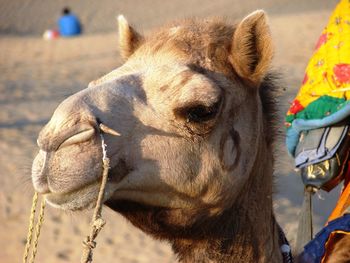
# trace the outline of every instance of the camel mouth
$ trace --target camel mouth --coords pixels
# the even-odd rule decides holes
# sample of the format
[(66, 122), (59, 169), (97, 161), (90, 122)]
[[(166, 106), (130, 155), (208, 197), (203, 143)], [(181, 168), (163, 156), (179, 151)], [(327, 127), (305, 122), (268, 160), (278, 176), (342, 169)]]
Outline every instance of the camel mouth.
[[(60, 193), (49, 192), (44, 195), (46, 200), (48, 204), (56, 208), (64, 210), (82, 210), (89, 209), (93, 208), (96, 204), (97, 197), (100, 190), (102, 177), (100, 176), (95, 180), (89, 183), (81, 186), (68, 192)], [(119, 184), (132, 170), (130, 169), (125, 169), (125, 163), (121, 160), (117, 165), (109, 170), (108, 182), (105, 189), (105, 193), (103, 202), (107, 201), (113, 194), (116, 191)]]
[[(96, 204), (97, 197), (100, 189), (100, 179), (93, 182), (78, 189), (72, 191), (68, 193), (51, 193), (45, 194), (45, 199), (50, 206), (64, 210), (72, 210), (70, 211), (90, 209), (93, 208)], [(104, 202), (108, 200), (114, 192), (116, 188), (114, 183), (107, 183), (105, 190)]]

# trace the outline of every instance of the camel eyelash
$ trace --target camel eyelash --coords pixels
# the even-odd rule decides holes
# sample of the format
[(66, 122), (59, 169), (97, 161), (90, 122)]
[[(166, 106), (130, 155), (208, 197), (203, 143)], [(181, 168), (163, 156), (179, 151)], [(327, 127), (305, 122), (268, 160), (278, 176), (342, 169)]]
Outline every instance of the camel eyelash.
[(179, 108), (174, 111), (175, 115), (181, 118), (186, 120), (187, 123), (199, 123), (206, 122), (215, 118), (219, 110), (221, 102), (221, 100), (218, 101), (210, 106), (207, 106), (202, 104), (198, 104), (190, 105), (183, 107)]

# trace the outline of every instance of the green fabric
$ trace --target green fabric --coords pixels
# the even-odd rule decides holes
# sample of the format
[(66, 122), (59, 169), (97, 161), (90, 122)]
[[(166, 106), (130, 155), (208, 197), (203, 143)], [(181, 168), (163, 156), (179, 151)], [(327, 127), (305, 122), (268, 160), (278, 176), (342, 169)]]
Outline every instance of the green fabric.
[(286, 119), (285, 117), (286, 122), (291, 123), (293, 123), (291, 122), (295, 119), (295, 115), (286, 115)]
[(326, 95), (320, 97), (316, 100), (311, 103), (303, 110), (294, 115), (287, 115), (286, 118), (286, 122), (292, 123), (294, 119), (302, 119), (306, 120), (321, 119), (330, 115), (331, 115), (339, 110), (349, 103), (349, 101), (347, 101), (343, 98), (337, 98)]

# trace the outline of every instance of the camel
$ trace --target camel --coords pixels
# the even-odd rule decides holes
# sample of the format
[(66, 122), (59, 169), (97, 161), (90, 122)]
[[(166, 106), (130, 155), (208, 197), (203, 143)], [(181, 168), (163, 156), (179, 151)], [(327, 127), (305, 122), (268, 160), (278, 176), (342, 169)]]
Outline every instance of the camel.
[(258, 9), (233, 26), (219, 19), (191, 19), (175, 22), (156, 31), (148, 36), (144, 36), (128, 23), (123, 16), (119, 17), (119, 41), (124, 64), (101, 78), (90, 83), (89, 87), (69, 97), (58, 106), (51, 119), (41, 131), (37, 140), (40, 150), (33, 163), (32, 178), (35, 190), (45, 195), (47, 202), (53, 206), (66, 210), (82, 210), (94, 206), (102, 174), (101, 147), (98, 125), (102, 123), (121, 134), (119, 137), (104, 133), (110, 164), (109, 179), (106, 189), (105, 204), (128, 219), (134, 225), (155, 238), (169, 241), (180, 262), (282, 262), (280, 231), (273, 212), (272, 199), (273, 169), (274, 164), (273, 139), (275, 131), (274, 76), (269, 71), (273, 53), (273, 46), (265, 12)]

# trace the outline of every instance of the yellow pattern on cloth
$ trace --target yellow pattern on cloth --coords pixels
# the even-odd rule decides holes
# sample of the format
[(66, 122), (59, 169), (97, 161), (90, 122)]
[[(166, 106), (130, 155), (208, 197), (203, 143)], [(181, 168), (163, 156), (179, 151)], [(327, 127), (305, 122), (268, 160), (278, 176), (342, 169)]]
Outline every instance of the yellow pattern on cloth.
[(289, 153), (293, 156), (297, 145), (299, 141), (300, 133), (307, 130), (330, 126), (350, 116), (350, 0), (341, 0), (330, 17), (328, 24), (322, 33), (316, 45), (314, 53), (310, 60), (306, 70), (305, 76), (300, 89), (296, 97), (292, 103), (286, 115), (285, 127), (287, 127), (286, 136), (286, 145)]
[[(307, 67), (303, 83), (299, 92), (295, 99), (301, 104), (300, 110), (304, 109), (312, 102), (325, 95), (338, 98), (343, 98), (347, 100), (350, 98), (350, 12), (350, 0), (341, 0), (331, 16), (328, 24), (322, 33), (316, 45), (316, 49)], [(295, 110), (291, 107), (287, 115), (298, 113), (298, 109)]]

